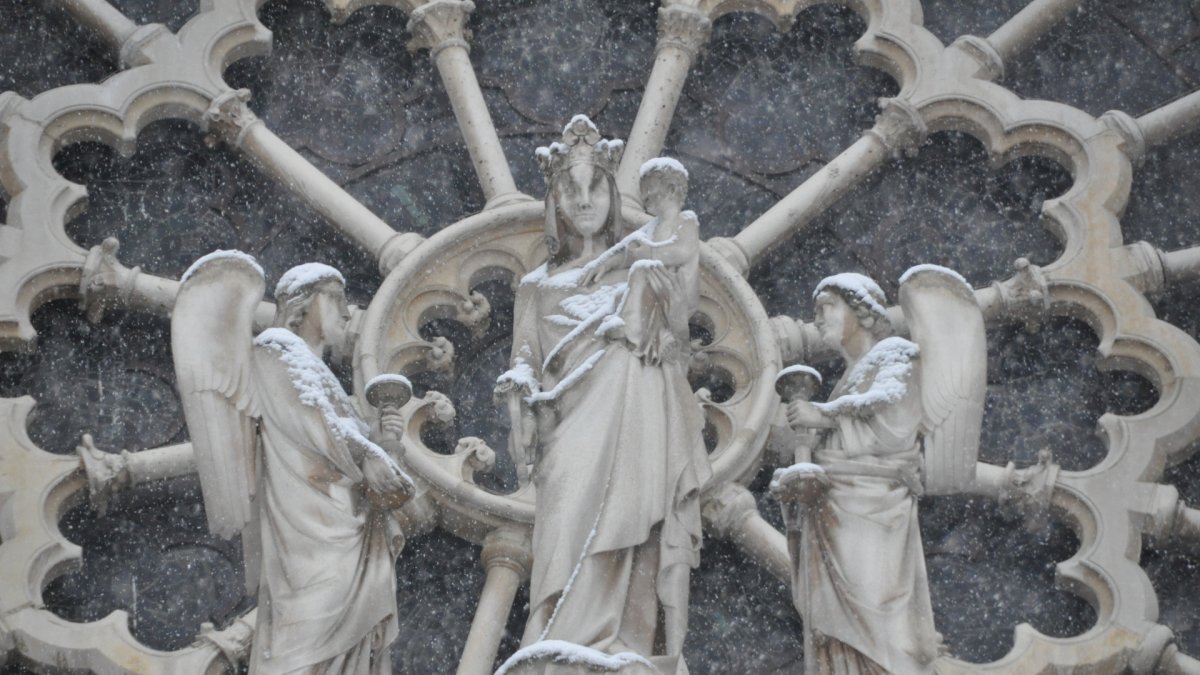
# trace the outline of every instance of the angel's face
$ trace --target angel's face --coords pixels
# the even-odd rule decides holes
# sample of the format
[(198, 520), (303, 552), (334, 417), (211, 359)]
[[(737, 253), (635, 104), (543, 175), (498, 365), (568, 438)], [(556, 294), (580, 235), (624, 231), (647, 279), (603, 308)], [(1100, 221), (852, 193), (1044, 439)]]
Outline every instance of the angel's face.
[(852, 308), (836, 293), (822, 292), (816, 297), (815, 318), (814, 322), (823, 341), (831, 348), (838, 349), (859, 327), (859, 323)]
[(309, 312), (316, 310), (324, 343), (329, 346), (339, 345), (344, 341), (346, 328), (350, 318), (348, 306), (344, 291), (339, 283), (326, 284), (318, 294)]

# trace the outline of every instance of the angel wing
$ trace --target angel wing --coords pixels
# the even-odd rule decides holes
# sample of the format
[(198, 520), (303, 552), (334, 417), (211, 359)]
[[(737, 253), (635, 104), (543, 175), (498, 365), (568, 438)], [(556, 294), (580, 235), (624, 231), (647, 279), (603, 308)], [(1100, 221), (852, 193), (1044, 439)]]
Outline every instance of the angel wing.
[(210, 530), (225, 539), (238, 535), (254, 515), (251, 507), (256, 480), (254, 410), (251, 366), (254, 310), (263, 297), (265, 283), (262, 271), (250, 256), (234, 251), (219, 251), (197, 260), (184, 276), (172, 315), (172, 352), (183, 409), (192, 442)]
[(929, 494), (946, 494), (960, 492), (974, 480), (986, 388), (986, 338), (982, 313), (971, 288), (963, 278), (951, 270), (931, 265), (920, 265), (909, 270), (901, 277), (899, 297), (913, 340), (920, 347), (919, 373), (923, 418), (925, 491)]

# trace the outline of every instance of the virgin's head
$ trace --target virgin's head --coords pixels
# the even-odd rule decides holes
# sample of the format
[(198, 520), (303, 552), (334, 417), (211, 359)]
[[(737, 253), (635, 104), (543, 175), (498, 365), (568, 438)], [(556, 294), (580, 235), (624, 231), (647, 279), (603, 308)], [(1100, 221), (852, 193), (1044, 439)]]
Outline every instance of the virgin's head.
[[(621, 203), (614, 176), (623, 148), (622, 141), (602, 139), (594, 125), (584, 115), (576, 115), (564, 129), (561, 142), (538, 148), (536, 155), (547, 180), (545, 237), (552, 264), (560, 264), (582, 255), (591, 247), (596, 254), (618, 242), (622, 234), (619, 217)], [(588, 246), (593, 241), (600, 246)]]

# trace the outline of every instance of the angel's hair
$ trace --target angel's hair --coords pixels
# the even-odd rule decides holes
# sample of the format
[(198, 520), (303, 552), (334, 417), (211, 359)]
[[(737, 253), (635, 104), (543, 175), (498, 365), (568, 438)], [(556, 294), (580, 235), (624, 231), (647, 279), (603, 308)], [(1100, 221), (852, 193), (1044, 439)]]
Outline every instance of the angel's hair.
[(307, 284), (294, 285), (289, 291), (276, 294), (276, 311), (274, 324), (295, 332), (300, 326), (307, 314), (308, 309), (319, 294), (326, 291), (333, 291), (344, 294), (344, 284), (336, 278), (326, 277), (317, 279)]
[(828, 293), (833, 294), (840, 298), (850, 307), (858, 321), (859, 325), (868, 331), (876, 341), (891, 336), (894, 332), (893, 326), (888, 316), (878, 314), (868, 303), (865, 299), (847, 290), (835, 285), (828, 285), (821, 290), (819, 295)]

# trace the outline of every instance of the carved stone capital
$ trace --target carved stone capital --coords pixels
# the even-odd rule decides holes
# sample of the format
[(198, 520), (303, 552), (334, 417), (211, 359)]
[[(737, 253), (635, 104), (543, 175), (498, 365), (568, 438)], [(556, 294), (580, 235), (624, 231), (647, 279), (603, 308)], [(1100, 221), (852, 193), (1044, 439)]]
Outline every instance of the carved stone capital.
[(504, 528), (493, 530), (485, 537), (481, 554), (482, 561), (486, 569), (490, 570), (496, 567), (502, 567), (510, 569), (519, 575), (522, 579), (529, 577), (532, 561), (532, 547), (530, 538), (527, 532)]
[(247, 105), (250, 95), (249, 89), (228, 90), (214, 98), (210, 106), (203, 116), (208, 132), (206, 140), (211, 146), (219, 142), (234, 147), (240, 147), (246, 134), (253, 126), (261, 121)]
[(1152, 294), (1162, 291), (1167, 285), (1169, 272), (1165, 253), (1146, 241), (1137, 241), (1112, 252), (1123, 256), (1124, 270), (1123, 277), (1145, 294)]
[(1048, 282), (1040, 267), (1032, 264), (1026, 258), (1018, 258), (1014, 264), (1016, 274), (1007, 280), (999, 282), (994, 282), (992, 286), (996, 291), (1000, 300), (1000, 306), (997, 313), (1028, 321), (1034, 321), (1041, 317), (1049, 308)]
[(746, 252), (734, 239), (723, 237), (716, 237), (708, 240), (707, 244), (736, 268), (743, 277), (747, 275), (751, 266), (749, 258)]
[(126, 68), (149, 64), (164, 56), (164, 52), (178, 48), (175, 36), (166, 26), (159, 24), (145, 24), (140, 26), (120, 45), (119, 60), (122, 66)]
[(113, 237), (108, 237), (99, 245), (91, 248), (85, 261), (79, 287), (80, 301), (86, 312), (88, 319), (93, 323), (101, 320), (106, 311), (129, 305), (134, 289), (136, 277), (140, 272), (140, 267), (127, 268), (118, 261), (119, 241)]
[(977, 63), (979, 67), (976, 76), (982, 75), (990, 80), (996, 80), (1003, 77), (1005, 70), (1004, 59), (987, 39), (972, 35), (964, 35), (956, 39), (951, 46), (957, 48)]
[(1130, 115), (1121, 111), (1113, 110), (1105, 113), (1099, 118), (1102, 123), (1121, 137), (1121, 150), (1134, 162), (1139, 162), (1145, 155), (1147, 148), (1147, 140), (1139, 122)]
[(468, 50), (471, 33), (466, 27), (467, 18), (476, 6), (469, 0), (434, 0), (415, 9), (410, 15), (407, 28), (413, 36), (408, 45), (409, 50), (429, 49), (435, 58), (444, 48), (456, 46)]
[(672, 5), (659, 8), (658, 15), (656, 52), (668, 48), (677, 48), (688, 54), (689, 58), (695, 59), (701, 46), (706, 43), (711, 33), (712, 22), (699, 10), (691, 7), (679, 5)]
[(701, 512), (704, 521), (712, 530), (715, 535), (723, 539), (728, 539), (733, 537), (745, 519), (758, 513), (756, 501), (748, 489), (738, 483), (728, 482), (709, 492), (702, 503)]
[(410, 232), (398, 233), (387, 240), (378, 256), (380, 270), (385, 277), (396, 267), (426, 239), (417, 233)]
[(877, 138), (895, 157), (903, 153), (909, 156), (914, 156), (919, 146), (924, 143), (928, 135), (928, 128), (919, 110), (910, 102), (901, 98), (881, 98), (878, 102), (882, 112), (876, 116), (875, 126), (866, 133)]

